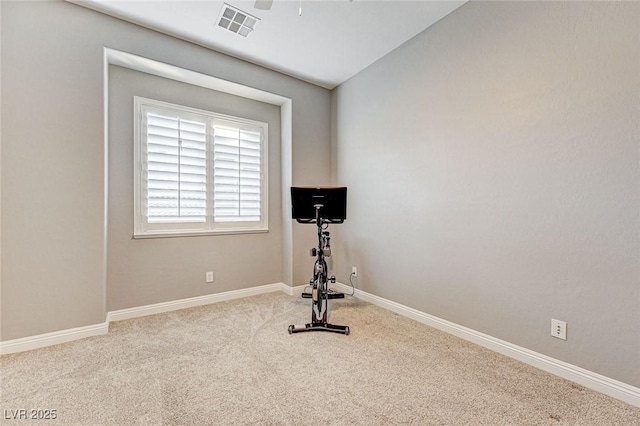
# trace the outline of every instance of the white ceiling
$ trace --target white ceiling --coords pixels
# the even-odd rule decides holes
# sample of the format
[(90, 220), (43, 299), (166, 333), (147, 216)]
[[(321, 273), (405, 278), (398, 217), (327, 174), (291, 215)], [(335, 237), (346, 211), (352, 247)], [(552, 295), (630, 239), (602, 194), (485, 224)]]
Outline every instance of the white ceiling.
[[(219, 27), (217, 21), (225, 1), (207, 0), (67, 0), (74, 3), (217, 50), (330, 89), (345, 81), (465, 3), (465, 1), (335, 0), (274, 0), (271, 10), (259, 10), (254, 7), (254, 0), (226, 0), (227, 3), (260, 19), (253, 33), (245, 38)], [(302, 15), (297, 14), (301, 3)]]

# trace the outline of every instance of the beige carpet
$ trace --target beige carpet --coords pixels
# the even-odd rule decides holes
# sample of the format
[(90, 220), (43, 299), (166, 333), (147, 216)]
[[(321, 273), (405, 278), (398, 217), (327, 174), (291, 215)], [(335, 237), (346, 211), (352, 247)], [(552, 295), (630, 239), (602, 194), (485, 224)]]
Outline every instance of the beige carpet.
[[(115, 323), (108, 335), (0, 358), (1, 375), (0, 424), (126, 425), (143, 424), (162, 425), (253, 424), (312, 425), (379, 425), (402, 424), (435, 425), (556, 425), (640, 425), (640, 409), (590, 390), (354, 298), (331, 302), (330, 321), (351, 327), (351, 335), (314, 332), (288, 335), (287, 325), (307, 323), (310, 318), (310, 300), (275, 293)], [(56, 409), (57, 420), (5, 420), (6, 414), (18, 409)]]

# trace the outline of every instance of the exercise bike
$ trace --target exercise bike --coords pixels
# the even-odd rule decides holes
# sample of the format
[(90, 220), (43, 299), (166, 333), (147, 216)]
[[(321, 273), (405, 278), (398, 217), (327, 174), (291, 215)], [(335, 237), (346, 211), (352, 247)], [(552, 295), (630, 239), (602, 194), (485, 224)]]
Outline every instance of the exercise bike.
[[(328, 323), (328, 299), (344, 298), (344, 294), (332, 291), (328, 287), (329, 282), (335, 283), (336, 279), (333, 275), (329, 277), (327, 264), (325, 257), (331, 257), (330, 236), (328, 229), (329, 223), (342, 223), (346, 217), (346, 188), (342, 187), (336, 188), (300, 188), (292, 187), (293, 218), (302, 223), (315, 223), (317, 227), (318, 245), (310, 250), (310, 255), (316, 258), (313, 268), (313, 278), (309, 281), (310, 292), (302, 292), (302, 298), (312, 298), (312, 315), (311, 322), (301, 326), (290, 325), (288, 329), (289, 334), (308, 331), (327, 331), (348, 335), (350, 331), (348, 326), (337, 325)], [(314, 215), (311, 220), (311, 211), (309, 207), (313, 208)]]

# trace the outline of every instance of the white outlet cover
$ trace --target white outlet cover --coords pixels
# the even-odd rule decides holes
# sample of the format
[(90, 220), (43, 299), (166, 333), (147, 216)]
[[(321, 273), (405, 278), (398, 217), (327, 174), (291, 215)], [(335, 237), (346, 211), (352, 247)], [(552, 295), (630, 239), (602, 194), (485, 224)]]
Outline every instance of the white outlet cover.
[(563, 340), (567, 340), (567, 323), (563, 321), (552, 319), (551, 324), (551, 334), (552, 336)]

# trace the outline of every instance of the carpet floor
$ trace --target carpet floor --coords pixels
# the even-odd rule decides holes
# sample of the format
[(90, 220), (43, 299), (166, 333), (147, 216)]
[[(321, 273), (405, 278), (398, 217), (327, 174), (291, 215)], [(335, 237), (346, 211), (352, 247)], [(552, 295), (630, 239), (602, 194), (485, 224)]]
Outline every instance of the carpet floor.
[[(310, 300), (272, 293), (210, 305), (112, 323), (108, 334), (56, 346), (0, 357), (0, 424), (123, 425), (210, 425), (233, 424), (295, 425), (389, 425), (394, 424), (451, 425), (640, 425), (640, 409), (352, 297), (330, 302), (330, 322), (350, 326), (351, 335), (313, 332), (288, 335), (288, 324), (304, 324), (311, 318)], [(56, 420), (41, 421), (12, 419), (19, 410), (55, 410)]]

